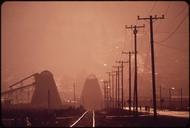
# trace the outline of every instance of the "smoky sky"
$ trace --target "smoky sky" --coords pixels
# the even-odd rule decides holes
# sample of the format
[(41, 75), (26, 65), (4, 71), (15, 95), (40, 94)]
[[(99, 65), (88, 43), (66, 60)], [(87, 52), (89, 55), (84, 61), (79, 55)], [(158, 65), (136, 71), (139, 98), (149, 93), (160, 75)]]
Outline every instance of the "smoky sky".
[[(138, 31), (137, 37), (138, 57), (138, 71), (139, 89), (147, 88), (151, 90), (151, 73), (149, 31), (149, 21), (138, 21), (136, 16), (145, 17), (152, 15), (160, 16), (164, 13), (165, 19), (154, 21), (155, 58), (157, 78), (157, 84), (167, 87), (173, 86), (177, 88), (183, 87), (186, 95), (188, 94), (189, 82), (189, 34), (189, 7), (187, 3), (174, 1), (161, 2), (153, 1), (134, 2), (130, 1), (122, 2), (92, 2), (4, 2), (1, 9), (1, 53), (2, 65), (1, 69), (2, 79), (2, 87), (5, 88), (9, 85), (33, 73), (40, 72), (44, 70), (48, 70), (52, 72), (60, 92), (63, 91), (66, 95), (71, 95), (73, 82), (77, 80), (77, 94), (79, 95), (83, 86), (86, 77), (91, 73), (95, 74), (99, 80), (109, 78), (105, 72), (114, 70), (111, 66), (116, 65), (115, 61), (121, 59), (126, 60), (128, 56), (120, 54), (122, 50), (126, 51), (133, 50), (133, 35), (131, 30), (126, 30), (124, 25), (141, 25), (145, 24), (145, 28)], [(128, 80), (127, 69), (128, 64), (125, 64), (125, 79), (126, 85)]]

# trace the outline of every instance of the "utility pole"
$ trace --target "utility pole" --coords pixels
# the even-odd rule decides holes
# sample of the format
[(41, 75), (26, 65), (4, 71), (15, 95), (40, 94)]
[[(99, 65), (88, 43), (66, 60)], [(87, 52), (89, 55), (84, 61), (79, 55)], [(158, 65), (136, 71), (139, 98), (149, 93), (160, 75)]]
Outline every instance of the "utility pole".
[(115, 93), (114, 100), (114, 105), (115, 107), (113, 108), (117, 108), (117, 104), (118, 100), (117, 102), (118, 97), (117, 99), (118, 95), (117, 94), (118, 82), (117, 83), (118, 79), (117, 81), (118, 76), (118, 72), (116, 71), (113, 71), (113, 74), (115, 72), (115, 90), (114, 88)]
[(144, 28), (145, 26), (146, 25), (140, 26), (135, 25), (133, 26), (131, 25), (130, 27), (126, 26), (124, 27), (127, 29), (133, 29), (134, 39), (134, 48), (135, 52), (134, 50), (135, 60), (135, 70), (134, 85), (134, 98), (135, 102), (134, 100), (136, 107), (135, 105), (136, 109), (136, 115), (138, 112), (138, 95), (137, 80), (137, 31), (138, 33), (137, 28)]
[(108, 81), (103, 81), (104, 83), (104, 97), (105, 107), (107, 110), (108, 106), (108, 93), (107, 95), (108, 91), (107, 92), (108, 83), (107, 85)]
[(117, 78), (118, 82), (118, 107), (120, 110), (120, 67), (119, 66), (117, 67), (118, 73), (118, 80)]
[(103, 81), (104, 85), (104, 105), (106, 109), (106, 88), (105, 81)]
[(152, 70), (152, 78), (153, 94), (153, 99), (154, 115), (155, 119), (157, 116), (157, 112), (156, 97), (156, 84), (155, 80), (156, 82), (155, 77), (155, 70), (154, 55), (154, 46), (153, 31), (153, 20), (156, 19), (154, 20), (160, 19), (164, 19), (164, 15), (161, 16), (163, 17), (157, 17), (157, 16), (156, 14), (153, 18), (152, 14), (150, 17), (146, 18), (140, 18), (138, 15), (138, 20), (149, 20), (150, 22), (150, 38), (151, 50), (151, 54)]
[(115, 74), (113, 74), (114, 72), (112, 70), (112, 94), (111, 92), (112, 96), (112, 106), (114, 110), (114, 78)]
[(121, 95), (122, 100), (121, 98), (122, 106), (122, 110), (124, 106), (124, 100), (123, 96), (124, 98), (123, 89), (123, 69), (124, 67), (123, 63), (128, 63), (128, 61), (116, 61), (116, 63), (121, 63), (121, 93), (122, 97)]
[(107, 86), (108, 90), (108, 105), (110, 109), (111, 101), (111, 72), (105, 72), (108, 73), (108, 78), (109, 76), (108, 83), (108, 88)]
[(129, 64), (129, 101), (128, 99), (129, 106), (129, 110), (131, 113), (131, 104), (132, 100), (131, 99), (131, 54), (134, 54), (134, 52), (129, 52), (131, 51), (127, 52), (122, 51), (122, 54), (128, 54), (129, 56), (128, 60)]
[(117, 103), (117, 108), (120, 108), (120, 76), (119, 78), (120, 72), (119, 74), (120, 70), (120, 66), (114, 66), (112, 67), (117, 68), (117, 76), (116, 74), (117, 78), (117, 91), (116, 89), (117, 95), (117, 101), (116, 99)]

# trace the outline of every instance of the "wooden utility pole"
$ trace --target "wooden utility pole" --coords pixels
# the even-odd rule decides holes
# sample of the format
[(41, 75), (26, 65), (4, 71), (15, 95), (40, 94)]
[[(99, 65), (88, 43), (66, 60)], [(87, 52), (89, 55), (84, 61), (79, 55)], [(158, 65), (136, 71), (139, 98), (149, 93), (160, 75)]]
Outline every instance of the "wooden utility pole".
[(122, 51), (122, 54), (128, 54), (129, 56), (128, 60), (129, 64), (129, 101), (128, 99), (129, 106), (129, 110), (131, 113), (131, 102), (132, 104), (131, 95), (131, 54), (134, 54), (134, 52), (129, 52), (131, 51), (127, 52)]
[(105, 81), (103, 81), (104, 85), (104, 105), (106, 109), (106, 87), (105, 83), (106, 85)]
[(112, 93), (112, 99), (111, 97), (112, 101), (112, 106), (114, 110), (114, 98), (115, 100), (114, 95), (114, 78), (115, 74), (113, 74), (114, 72), (112, 70), (112, 90), (111, 95)]
[(108, 106), (108, 93), (107, 88), (108, 90), (107, 86), (108, 88), (108, 81), (103, 81), (104, 83), (104, 97), (105, 107), (107, 110)]
[(108, 81), (108, 86), (107, 88), (108, 92), (108, 105), (110, 109), (111, 101), (111, 72), (105, 72), (108, 73), (108, 78), (109, 76)]
[(131, 25), (130, 27), (126, 26), (125, 25), (126, 29), (132, 29), (133, 30), (134, 38), (134, 48), (135, 62), (135, 70), (134, 85), (134, 98), (135, 102), (134, 100), (136, 107), (135, 105), (136, 111), (136, 115), (138, 111), (138, 95), (137, 80), (137, 31), (138, 33), (137, 28), (144, 28), (145, 26), (146, 25), (140, 26), (135, 25), (133, 26)]
[(123, 110), (124, 105), (124, 97), (123, 99), (124, 95), (124, 93), (123, 89), (124, 91), (123, 86), (123, 71), (124, 65), (122, 64), (127, 63), (129, 62), (127, 61), (116, 61), (116, 63), (121, 63), (121, 101), (122, 105), (121, 103), (122, 107)]
[(137, 17), (139, 21), (140, 20), (149, 20), (150, 22), (150, 38), (151, 50), (151, 54), (152, 70), (152, 79), (153, 95), (153, 99), (154, 115), (155, 119), (157, 116), (157, 112), (156, 97), (156, 84), (155, 80), (156, 82), (155, 77), (155, 70), (154, 55), (154, 46), (153, 31), (153, 20), (156, 19), (154, 20), (160, 19), (164, 19), (164, 15), (161, 16), (163, 17), (157, 17), (157, 15), (153, 16), (155, 17), (151, 16), (146, 18), (140, 18), (139, 16)]
[(116, 102), (117, 100), (117, 108), (120, 108), (120, 72), (119, 74), (120, 70), (120, 66), (114, 66), (112, 67), (117, 68), (117, 74), (116, 72), (117, 76), (116, 74), (117, 80), (117, 89), (116, 90), (117, 94), (116, 98), (117, 98)]
[(117, 104), (118, 100), (117, 102), (118, 97), (117, 99), (118, 95), (117, 94), (118, 82), (117, 83), (118, 79), (117, 80), (118, 76), (118, 72), (116, 71), (113, 71), (113, 74), (115, 72), (115, 85), (114, 94), (115, 92), (114, 101), (114, 108), (118, 108)]

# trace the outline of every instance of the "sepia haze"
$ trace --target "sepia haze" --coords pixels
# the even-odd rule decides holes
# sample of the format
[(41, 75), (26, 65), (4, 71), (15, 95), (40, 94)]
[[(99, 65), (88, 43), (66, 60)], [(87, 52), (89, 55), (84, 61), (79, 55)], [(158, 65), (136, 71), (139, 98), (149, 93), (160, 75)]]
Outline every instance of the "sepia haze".
[[(147, 17), (151, 15), (156, 15), (158, 16), (165, 15), (165, 19), (154, 21), (154, 28), (155, 52), (156, 74), (156, 81), (157, 87), (162, 86), (165, 88), (174, 87), (177, 89), (182, 88), (185, 96), (189, 96), (189, 7), (187, 3), (175, 1), (165, 1), (161, 2), (153, 1), (131, 2), (133, 1), (119, 2), (94, 2), (4, 2), (1, 8), (1, 58), (2, 62), (1, 69), (1, 85), (2, 91), (7, 90), (8, 86), (31, 74), (45, 70), (49, 70), (53, 73), (58, 90), (62, 98), (69, 99), (73, 99), (73, 83), (76, 82), (76, 96), (79, 98), (87, 76), (92, 73), (95, 74), (98, 80), (107, 80), (108, 76), (105, 72), (113, 70), (112, 66), (115, 65), (115, 61), (121, 59), (126, 60), (129, 58), (125, 55), (121, 55), (122, 50), (125, 51), (133, 50), (134, 45), (133, 40), (133, 35), (131, 30), (126, 30), (124, 25), (141, 25), (145, 24), (145, 28), (138, 31), (137, 38), (138, 60), (138, 87), (140, 96), (152, 96), (150, 52), (149, 29), (149, 23), (145, 21), (138, 21), (136, 16)], [(126, 92), (125, 95), (127, 95), (128, 81), (128, 64), (125, 64), (124, 75), (124, 80)], [(156, 43), (169, 37), (166, 41), (160, 43)], [(175, 95), (180, 95), (177, 90)], [(102, 82), (99, 83), (102, 90)]]

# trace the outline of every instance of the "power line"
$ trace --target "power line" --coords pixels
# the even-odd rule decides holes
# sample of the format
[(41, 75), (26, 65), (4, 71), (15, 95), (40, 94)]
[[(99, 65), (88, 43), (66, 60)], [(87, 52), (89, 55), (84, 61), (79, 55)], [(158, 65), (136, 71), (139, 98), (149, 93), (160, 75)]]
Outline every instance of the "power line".
[(178, 17), (180, 15), (184, 12), (187, 7), (184, 7), (174, 18)]
[(154, 43), (161, 46), (162, 46), (166, 48), (168, 48), (179, 52), (183, 52), (184, 54), (184, 51), (176, 48), (171, 47), (167, 45), (157, 42)]
[(124, 96), (123, 83), (123, 73), (124, 63), (128, 63), (128, 61), (116, 61), (116, 63), (121, 63), (121, 89), (122, 97), (121, 95), (122, 101), (122, 110), (124, 106)]
[[(168, 39), (165, 39), (163, 41), (157, 42), (155, 41), (155, 44), (161, 45), (160, 46), (163, 46), (167, 48), (173, 49), (177, 51), (180, 51), (181, 52), (182, 50), (180, 50), (175, 48), (173, 48), (166, 45), (162, 45), (162, 44), (157, 44), (161, 42), (163, 42)], [(183, 8), (175, 17), (175, 18), (178, 17), (184, 11), (186, 7)], [(166, 13), (165, 13), (167, 16), (170, 7), (171, 8), (171, 5), (172, 3), (170, 5), (168, 5), (168, 7), (167, 6)], [(148, 60), (148, 56), (146, 57), (145, 63), (147, 63), (147, 60)], [(169, 35), (169, 37), (167, 37), (169, 39), (172, 35), (173, 32), (171, 33), (171, 35)], [(147, 32), (144, 32), (145, 34), (147, 34)], [(146, 64), (144, 64), (144, 69)], [(160, 26), (157, 26), (157, 28)], [(169, 32), (167, 32), (168, 34)], [(157, 33), (155, 33), (156, 35)], [(153, 7), (152, 7), (153, 8)], [(151, 9), (152, 10), (152, 9)], [(151, 11), (150, 11), (151, 12)], [(160, 22), (159, 22), (160, 23)], [(160, 25), (160, 24), (159, 24)], [(156, 30), (157, 30), (157, 29)], [(176, 30), (177, 31), (177, 30)], [(159, 33), (160, 33), (160, 32)], [(148, 47), (149, 48), (149, 47)]]
[(134, 38), (134, 46), (135, 60), (135, 69), (134, 84), (134, 97), (135, 109), (137, 115), (138, 109), (138, 96), (137, 81), (137, 34), (138, 30), (137, 29), (146, 27), (144, 26), (146, 25), (140, 26), (135, 26), (137, 25), (132, 26), (132, 24), (130, 27), (126, 26), (126, 29), (132, 29), (133, 30)]
[[(169, 8), (171, 7), (171, 4), (169, 4), (166, 9), (166, 12), (162, 14), (166, 14), (164, 15), (167, 16)], [(159, 23), (155, 29), (155, 34), (157, 31), (158, 26), (159, 27), (161, 22), (159, 22)]]
[(182, 20), (174, 30), (175, 31), (171, 32), (169, 36), (162, 40), (160, 41), (156, 41), (159, 43), (164, 42), (174, 35), (174, 34), (180, 27), (183, 23), (187, 17), (186, 15)]
[(138, 15), (138, 20), (149, 20), (150, 24), (150, 36), (151, 50), (151, 55), (152, 69), (152, 83), (153, 87), (152, 85), (153, 89), (153, 100), (154, 111), (154, 115), (155, 119), (157, 116), (157, 112), (156, 97), (156, 84), (155, 80), (156, 82), (155, 75), (155, 70), (154, 55), (154, 47), (153, 32), (153, 19), (157, 20), (158, 19), (164, 19), (164, 15), (161, 16), (163, 17), (156, 17), (158, 16), (153, 17), (151, 16), (147, 18), (140, 18)]
[[(172, 32), (156, 32), (158, 33), (154, 33), (157, 34), (170, 34)], [(177, 33), (176, 31), (176, 34), (189, 34), (189, 32), (179, 32)]]
[[(147, 15), (151, 15), (152, 11), (153, 11), (157, 4), (157, 2), (153, 2), (155, 3), (152, 5), (152, 7), (148, 13), (147, 11)], [(145, 66), (148, 60), (148, 56), (147, 56), (145, 61), (144, 64), (144, 68), (145, 70)], [(148, 31), (147, 29), (145, 32), (144, 30), (144, 34), (147, 35)], [(140, 20), (136, 19), (136, 25), (137, 23), (137, 22)], [(133, 34), (131, 32), (131, 37), (132, 39)], [(148, 47), (148, 51), (150, 51), (150, 47)], [(132, 44), (132, 40), (131, 39), (131, 44)], [(140, 78), (140, 80), (141, 80), (141, 79)]]
[[(149, 14), (150, 16), (153, 10), (156, 6), (157, 2), (155, 2), (152, 7), (150, 11), (149, 11), (147, 15)], [(145, 69), (145, 66), (148, 64), (146, 64), (148, 60), (148, 54), (147, 57), (144, 59), (146, 59), (144, 63), (144, 68), (142, 69)], [(148, 30), (144, 31), (144, 34), (147, 35), (148, 34)], [(148, 47), (148, 51), (150, 51), (150, 47)], [(138, 18), (137, 21), (139, 21)], [(141, 80), (141, 79), (140, 78), (140, 80)]]
[[(149, 55), (147, 55), (144, 62), (143, 68), (144, 70), (146, 65), (147, 66), (148, 59)], [(156, 6), (157, 2), (156, 4), (156, 1), (149, 12), (149, 15), (151, 13)], [(167, 6), (165, 14), (167, 15), (170, 7), (171, 7), (171, 4), (167, 4), (169, 5)], [(148, 34), (148, 30), (143, 33), (146, 35)], [(159, 27), (160, 23), (159, 21), (159, 23), (156, 29)], [(149, 52), (150, 51), (150, 47), (148, 47)], [(142, 80), (141, 78), (140, 81)]]

